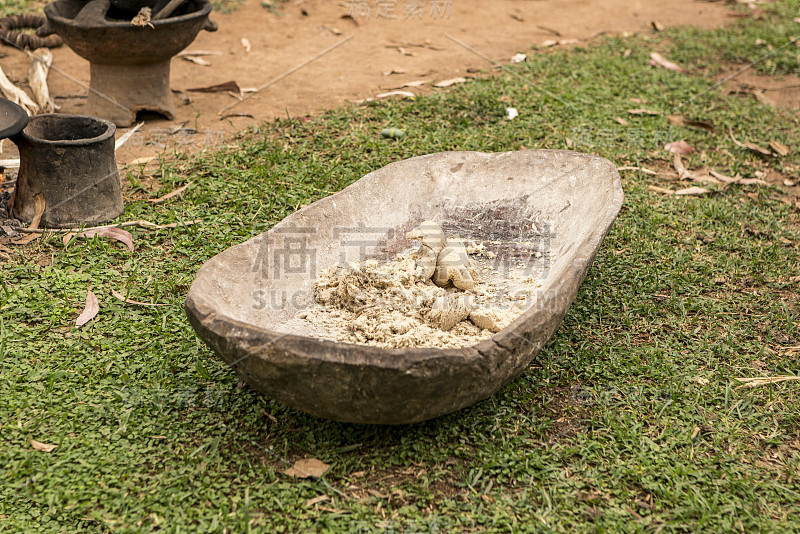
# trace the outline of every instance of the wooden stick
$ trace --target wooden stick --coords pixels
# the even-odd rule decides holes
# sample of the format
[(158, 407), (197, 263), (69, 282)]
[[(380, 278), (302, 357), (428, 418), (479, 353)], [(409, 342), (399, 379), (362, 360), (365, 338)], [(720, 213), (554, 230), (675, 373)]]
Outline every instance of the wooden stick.
[(168, 4), (152, 17), (151, 20), (155, 21), (164, 19), (170, 16), (185, 0), (171, 0)]
[(22, 233), (39, 234), (47, 232), (57, 234), (75, 232), (81, 232), (106, 228), (112, 228), (139, 227), (157, 230), (160, 229), (170, 229), (185, 226), (193, 225), (202, 222), (202, 218), (193, 220), (163, 225), (159, 225), (145, 220), (137, 220), (114, 224), (91, 227), (78, 227), (61, 229), (51, 228), (40, 229), (38, 228), (14, 228), (15, 231)]

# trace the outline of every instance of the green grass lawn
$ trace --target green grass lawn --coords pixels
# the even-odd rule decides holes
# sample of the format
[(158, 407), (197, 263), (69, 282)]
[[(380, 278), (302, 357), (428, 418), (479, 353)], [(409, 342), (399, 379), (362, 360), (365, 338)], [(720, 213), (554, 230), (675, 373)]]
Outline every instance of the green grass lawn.
[[(746, 95), (726, 96), (712, 86), (723, 60), (744, 64), (766, 53), (754, 39), (768, 40), (776, 50), (756, 67), (776, 77), (799, 71), (800, 51), (788, 38), (800, 34), (800, 2), (776, 2), (760, 21), (744, 20), (723, 31), (676, 29), (657, 34), (605, 39), (585, 47), (532, 53), (526, 63), (488, 72), (471, 82), (412, 101), (383, 101), (333, 110), (310, 120), (286, 119), (244, 133), (232, 147), (164, 162), (154, 174), (162, 189), (152, 192), (137, 171), (125, 176), (128, 197), (159, 196), (192, 181), (182, 196), (160, 205), (130, 200), (120, 221), (143, 219), (162, 224), (201, 218), (200, 224), (169, 230), (132, 229), (136, 251), (99, 238), (63, 245), (61, 236), (49, 234), (25, 248), (16, 247), (0, 271), (0, 532), (788, 532), (800, 530), (800, 382), (742, 389), (734, 378), (797, 374), (800, 345), (798, 325), (800, 219), (795, 201), (782, 186), (696, 184), (672, 182), (665, 142), (684, 139), (699, 151), (683, 158), (688, 168), (709, 167), (729, 176), (753, 177), (762, 172), (797, 181), (800, 163), (798, 111), (774, 109)], [(625, 204), (557, 335), (521, 376), (490, 399), (441, 419), (403, 427), (354, 426), (315, 419), (237, 385), (236, 375), (199, 342), (184, 315), (182, 302), (197, 269), (213, 255), (264, 231), (295, 210), (392, 161), (443, 150), (509, 151), (524, 148), (572, 148), (605, 156), (621, 167), (651, 168), (660, 174), (622, 170)], [(321, 480), (296, 480), (281, 473), (296, 460), (314, 457), (332, 465)], [(736, 145), (727, 134), (730, 128), (738, 140), (765, 146), (775, 140), (793, 149), (786, 157), (766, 157)], [(90, 287), (100, 298), (100, 314), (80, 330), (73, 327)], [(653, 51), (688, 67), (688, 75), (646, 66)], [(675, 197), (653, 192), (648, 186), (679, 190), (694, 184), (711, 190), (706, 196)], [(713, 123), (715, 131), (669, 124), (668, 113)], [(125, 306), (110, 295), (113, 289), (139, 301), (167, 303), (164, 307)], [(406, 130), (401, 140), (380, 138), (388, 126)], [(31, 439), (58, 446), (52, 453), (33, 450)], [(660, 115), (630, 115), (632, 108), (648, 108)], [(507, 121), (504, 108), (517, 107), (520, 117)]]

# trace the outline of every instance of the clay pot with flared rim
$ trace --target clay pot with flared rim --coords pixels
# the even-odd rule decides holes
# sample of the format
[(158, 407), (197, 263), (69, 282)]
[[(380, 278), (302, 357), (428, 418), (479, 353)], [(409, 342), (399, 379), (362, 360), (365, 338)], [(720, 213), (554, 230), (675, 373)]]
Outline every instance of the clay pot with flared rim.
[(45, 202), (45, 208), (40, 224), (45, 227), (60, 228), (103, 223), (120, 215), (124, 208), (115, 156), (115, 124), (97, 117), (47, 114), (30, 117), (28, 124), (21, 132), (9, 138), (19, 147), (20, 165), (16, 188), (11, 200), (10, 211), (13, 216), (25, 222), (31, 222), (35, 213), (35, 195), (41, 194)]

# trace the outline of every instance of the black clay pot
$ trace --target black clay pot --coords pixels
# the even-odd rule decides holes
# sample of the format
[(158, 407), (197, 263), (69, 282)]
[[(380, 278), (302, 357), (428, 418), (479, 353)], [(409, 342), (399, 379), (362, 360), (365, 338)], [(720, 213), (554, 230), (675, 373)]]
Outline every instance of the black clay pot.
[(20, 106), (6, 99), (0, 98), (0, 140), (17, 134), (22, 131), (28, 122), (28, 115)]
[(26, 222), (33, 220), (35, 209), (35, 195), (41, 194), (46, 203), (41, 223), (45, 227), (60, 228), (101, 223), (117, 217), (123, 210), (123, 202), (114, 152), (116, 126), (108, 121), (93, 117), (49, 114), (30, 117), (27, 127), (10, 139), (18, 146), (20, 154), (20, 168), (10, 210), (13, 216)]

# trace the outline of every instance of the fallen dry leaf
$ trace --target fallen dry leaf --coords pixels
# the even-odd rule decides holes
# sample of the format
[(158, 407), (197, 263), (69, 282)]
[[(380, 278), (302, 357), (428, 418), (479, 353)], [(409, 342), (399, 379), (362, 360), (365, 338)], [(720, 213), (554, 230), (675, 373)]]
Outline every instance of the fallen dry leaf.
[(722, 174), (714, 170), (710, 170), (710, 174), (722, 182), (727, 183), (732, 183), (744, 185), (769, 185), (766, 181), (759, 179), (755, 178), (749, 179), (745, 179), (738, 175), (732, 178)]
[(413, 100), (417, 97), (414, 93), (407, 91), (389, 91), (391, 92), (382, 93), (375, 96), (375, 98), (381, 99), (390, 97), (395, 96), (401, 96), (409, 98)]
[(679, 115), (667, 115), (668, 122), (672, 125), (677, 126), (686, 126), (700, 128), (710, 132), (711, 133), (715, 133), (715, 128), (712, 122), (693, 119), (689, 119)]
[(562, 45), (577, 44), (581, 42), (580, 40), (576, 39), (564, 39), (560, 40), (547, 40), (542, 42), (541, 46), (546, 47), (550, 47), (558, 45)]
[(706, 189), (699, 187), (695, 186), (675, 191), (668, 189), (663, 188), (656, 186), (651, 185), (647, 188), (652, 191), (668, 195), (683, 196), (701, 195), (709, 193), (710, 191)]
[(757, 38), (754, 43), (755, 45), (760, 46), (766, 46), (767, 50), (772, 50), (773, 48), (771, 44), (763, 39)]
[(651, 20), (651, 25), (655, 31), (660, 32), (664, 30), (665, 26), (659, 22), (655, 20), (653, 20), (652, 22)]
[(684, 196), (703, 195), (709, 193), (710, 191), (706, 189), (701, 187), (694, 186), (687, 188), (678, 190), (673, 193), (677, 196)]
[(626, 166), (621, 167), (617, 167), (617, 171), (623, 171), (628, 170), (635, 171), (639, 171), (649, 175), (657, 175), (657, 172), (644, 167)]
[(140, 220), (132, 221), (128, 223), (123, 223), (123, 225), (130, 226), (139, 226), (144, 228), (157, 229), (167, 229), (176, 228), (182, 226), (187, 226), (195, 224), (202, 222), (202, 219), (189, 220), (191, 221), (170, 223), (162, 225), (160, 225), (144, 220)]
[(232, 93), (240, 95), (242, 94), (242, 90), (235, 81), (229, 81), (223, 83), (211, 86), (191, 88), (185, 90), (190, 92), (211, 93)]
[(624, 126), (628, 126), (629, 122), (624, 119), (620, 117), (616, 117), (614, 120), (620, 124)]
[(157, 158), (153, 156), (148, 156), (150, 157), (143, 157), (137, 158), (127, 164), (129, 165), (145, 165), (150, 162), (157, 159)]
[(237, 117), (241, 117), (255, 119), (255, 116), (249, 113), (226, 113), (221, 116), (221, 120), (223, 120), (227, 118)]
[(674, 191), (669, 189), (659, 187), (657, 186), (651, 185), (649, 186), (648, 187), (648, 191), (649, 190), (660, 193), (670, 195), (674, 195)]
[(149, 199), (146, 201), (153, 204), (157, 204), (163, 202), (180, 194), (188, 188), (193, 182), (188, 182), (183, 186), (173, 191), (158, 198), (154, 199)]
[(638, 115), (652, 115), (654, 116), (662, 114), (660, 112), (641, 108), (637, 109), (626, 110), (629, 114)]
[(185, 50), (177, 54), (179, 56), (193, 56), (198, 57), (196, 56), (217, 55), (224, 55), (223, 51), (209, 50)]
[(306, 501), (305, 506), (310, 507), (323, 502), (329, 501), (330, 499), (331, 498), (326, 495), (320, 495), (320, 496), (310, 499)]
[(734, 143), (738, 146), (745, 148), (763, 155), (771, 156), (773, 155), (770, 151), (759, 146), (755, 144), (747, 142), (743, 143), (739, 142), (734, 136), (731, 128), (729, 128), (729, 135)]
[(184, 55), (185, 56), (181, 56), (184, 60), (203, 66), (211, 66), (211, 63), (201, 57), (196, 56)]
[(673, 158), (673, 166), (678, 174), (679, 179), (692, 179), (693, 175), (686, 169), (682, 161), (681, 155), (679, 152), (675, 152)]
[(44, 443), (31, 439), (30, 442), (33, 448), (38, 451), (49, 453), (56, 449), (57, 445), (48, 444)]
[(764, 90), (755, 90), (750, 92), (758, 101), (763, 103), (771, 107), (777, 107), (777, 103), (773, 99), (769, 97), (765, 94)]
[(412, 88), (421, 86), (430, 83), (430, 80), (417, 80), (415, 81), (407, 82), (401, 85), (394, 88), (392, 89)]
[(76, 320), (75, 325), (77, 327), (83, 326), (96, 316), (99, 311), (99, 304), (96, 295), (90, 290), (88, 289), (84, 309)]
[(144, 306), (152, 307), (165, 306), (170, 305), (166, 303), (147, 303), (127, 298), (122, 294), (112, 289), (111, 293), (114, 297), (123, 302), (128, 304)]
[(351, 15), (347, 14), (345, 14), (340, 16), (340, 18), (346, 20), (350, 22), (356, 26), (360, 26), (359, 22)]
[(677, 72), (684, 72), (686, 70), (676, 64), (667, 60), (657, 53), (654, 52), (649, 55), (651, 59), (649, 64), (653, 66), (658, 66), (670, 70)]
[(30, 224), (28, 227), (30, 229), (38, 229), (44, 212), (46, 207), (46, 201), (41, 193), (34, 194), (34, 202), (35, 206), (34, 211), (34, 215)]
[(800, 376), (782, 375), (783, 376), (763, 377), (759, 377), (749, 378), (745, 377), (741, 378), (736, 378), (734, 379), (742, 384), (740, 387), (748, 387), (753, 388), (782, 382), (800, 380)]
[[(41, 193), (34, 194), (34, 215), (30, 224), (27, 228), (29, 230), (37, 230), (46, 207), (46, 201)], [(12, 240), (11, 243), (19, 245), (25, 245), (39, 238), (42, 235), (38, 233), (32, 233)]]
[(790, 152), (790, 148), (787, 146), (777, 141), (772, 140), (768, 143), (771, 149), (781, 156), (787, 156)]
[(382, 74), (384, 76), (389, 76), (395, 74), (405, 74), (406, 72), (404, 69), (396, 68), (385, 71), (383, 71)]
[(130, 252), (134, 252), (134, 247), (132, 235), (127, 231), (120, 228), (108, 226), (109, 227), (103, 227), (84, 230), (75, 233), (74, 237), (89, 238), (97, 236), (110, 238), (118, 241), (126, 245)]
[(696, 152), (696, 150), (684, 140), (681, 140), (677, 142), (672, 142), (665, 145), (664, 149), (673, 153), (680, 154), (691, 154)]
[(240, 44), (241, 44), (245, 51), (245, 53), (249, 53), (251, 51), (252, 47), (251, 43), (250, 42), (246, 37), (242, 37), (240, 40)]
[(511, 62), (517, 64), (523, 62), (527, 60), (527, 55), (523, 53), (517, 53), (511, 58)]
[(317, 459), (311, 458), (299, 460), (291, 467), (284, 471), (285, 475), (301, 478), (321, 478), (330, 467), (331, 466)]
[(462, 77), (454, 78), (440, 81), (433, 84), (434, 87), (442, 88), (451, 86), (455, 84), (465, 83), (468, 80)]

